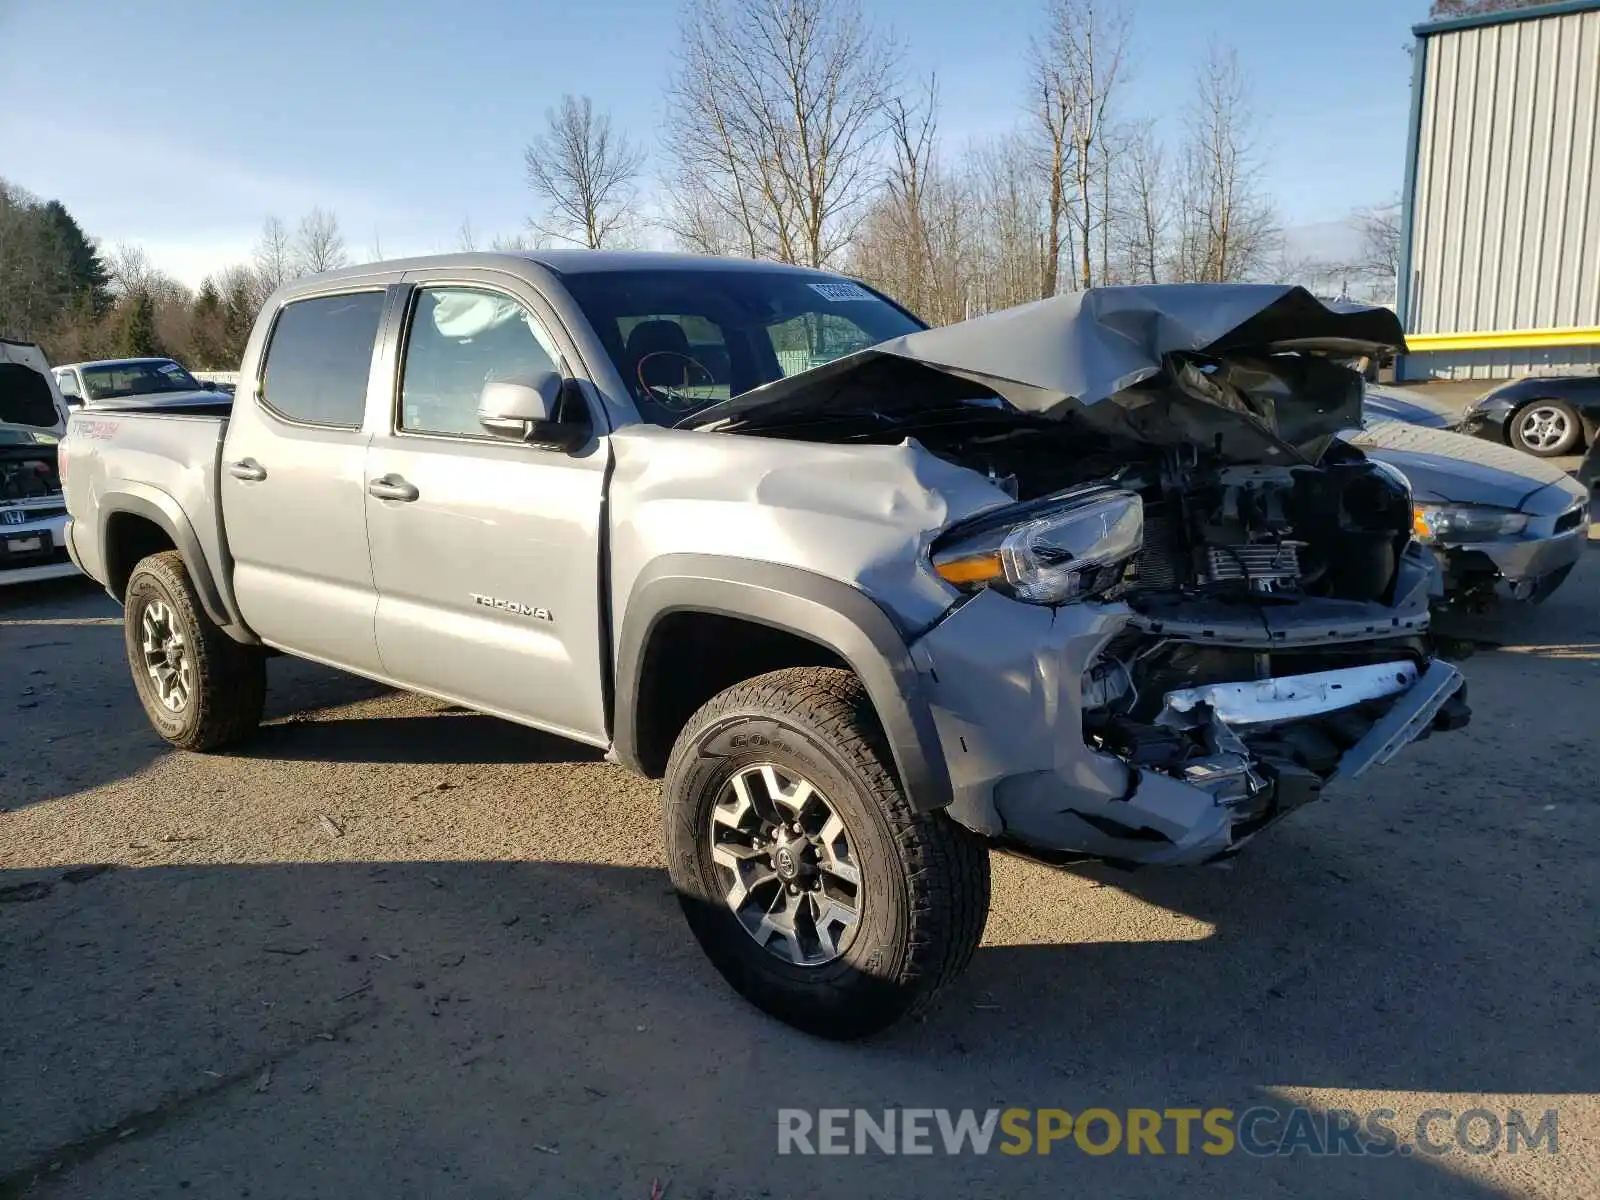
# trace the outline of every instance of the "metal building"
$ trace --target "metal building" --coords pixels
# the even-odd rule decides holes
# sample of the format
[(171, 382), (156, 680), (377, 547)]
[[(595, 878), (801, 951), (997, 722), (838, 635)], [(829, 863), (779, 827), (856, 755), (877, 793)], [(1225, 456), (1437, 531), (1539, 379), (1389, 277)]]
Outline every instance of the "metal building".
[(1567, 1), (1416, 26), (1413, 103), (1401, 231), (1399, 303), (1413, 353), (1399, 364), (1401, 378), (1498, 378), (1600, 370), (1600, 0)]

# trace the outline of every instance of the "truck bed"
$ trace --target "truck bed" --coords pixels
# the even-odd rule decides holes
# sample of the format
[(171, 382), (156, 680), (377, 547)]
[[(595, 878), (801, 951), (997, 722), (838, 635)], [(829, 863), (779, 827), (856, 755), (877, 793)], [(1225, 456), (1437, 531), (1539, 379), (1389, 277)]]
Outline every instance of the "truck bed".
[(217, 485), (228, 416), (214, 413), (196, 414), (193, 410), (139, 411), (84, 409), (72, 414), (63, 446), (66, 504), (73, 517), (68, 539), (78, 566), (117, 593), (123, 564), (106, 561), (105, 534), (109, 522), (123, 514), (129, 519), (165, 519), (164, 525), (175, 528), (174, 542), (190, 536), (220, 588), (228, 577)]

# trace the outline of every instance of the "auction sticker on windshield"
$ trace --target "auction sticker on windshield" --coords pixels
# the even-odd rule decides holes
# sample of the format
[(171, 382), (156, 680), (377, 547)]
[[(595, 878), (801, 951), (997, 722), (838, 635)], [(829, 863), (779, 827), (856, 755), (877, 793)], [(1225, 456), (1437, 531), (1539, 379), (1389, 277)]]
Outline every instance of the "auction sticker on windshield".
[(814, 282), (809, 284), (810, 288), (831, 302), (874, 301), (878, 299), (874, 294), (857, 284), (850, 282)]

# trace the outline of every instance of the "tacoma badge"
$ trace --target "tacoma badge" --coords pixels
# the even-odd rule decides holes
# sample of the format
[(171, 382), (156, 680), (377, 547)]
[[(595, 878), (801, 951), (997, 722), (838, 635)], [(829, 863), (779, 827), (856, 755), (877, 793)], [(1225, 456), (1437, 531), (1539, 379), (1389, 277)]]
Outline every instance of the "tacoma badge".
[(498, 598), (472, 592), (470, 595), (475, 604), (540, 620), (553, 622), (553, 615), (547, 608), (532, 606), (517, 601)]

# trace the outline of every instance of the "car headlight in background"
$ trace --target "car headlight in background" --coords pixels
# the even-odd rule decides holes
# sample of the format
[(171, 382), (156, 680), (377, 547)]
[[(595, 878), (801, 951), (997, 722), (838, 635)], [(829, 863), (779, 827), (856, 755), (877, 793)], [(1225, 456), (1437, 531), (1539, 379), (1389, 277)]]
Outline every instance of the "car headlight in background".
[(1440, 504), (1419, 504), (1414, 506), (1413, 531), (1420, 540), (1431, 543), (1485, 541), (1514, 537), (1525, 531), (1529, 518), (1526, 514), (1492, 506)]
[(1123, 567), (1142, 547), (1143, 507), (1139, 495), (1117, 488), (1092, 487), (1008, 508), (957, 527), (934, 545), (933, 566), (942, 579), (967, 592), (993, 588), (1020, 601), (1038, 604), (1058, 604), (1094, 595), (1119, 581)]

